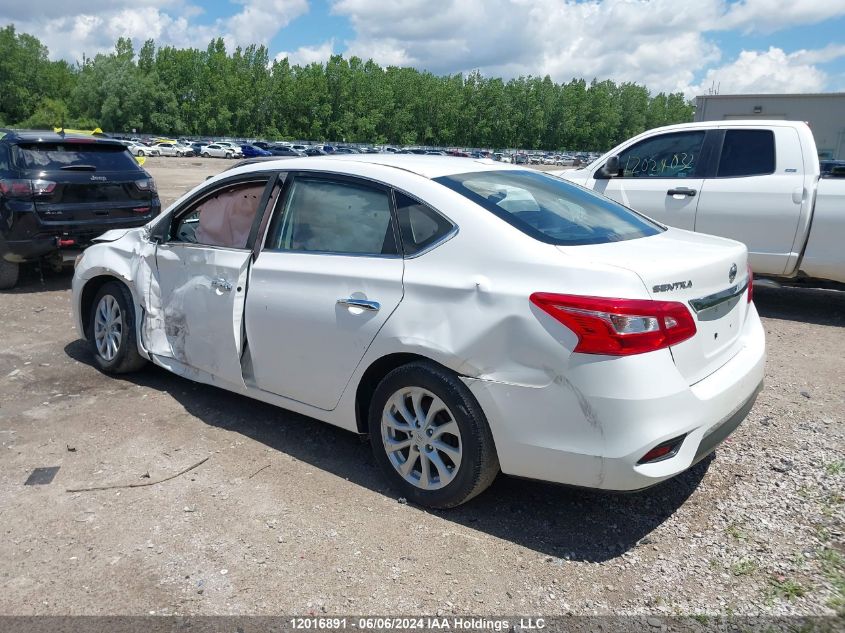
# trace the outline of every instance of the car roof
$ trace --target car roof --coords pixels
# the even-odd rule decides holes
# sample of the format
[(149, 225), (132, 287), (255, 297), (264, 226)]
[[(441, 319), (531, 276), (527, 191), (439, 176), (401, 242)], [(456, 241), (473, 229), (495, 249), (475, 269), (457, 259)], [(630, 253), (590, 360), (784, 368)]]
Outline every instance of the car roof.
[(251, 165), (256, 169), (266, 170), (270, 169), (293, 170), (297, 169), (338, 171), (343, 164), (353, 163), (359, 165), (363, 163), (392, 168), (413, 173), (426, 178), (431, 179), (449, 175), (496, 170), (522, 170), (519, 167), (494, 161), (489, 159), (475, 159), (462, 157), (404, 154), (399, 155), (389, 154), (344, 154), (340, 156), (316, 156), (279, 160), (277, 166), (276, 161), (270, 160)]
[(0, 128), (0, 140), (13, 142), (17, 141), (28, 142), (60, 143), (68, 140), (81, 141), (102, 144), (123, 146), (123, 143), (116, 139), (106, 137), (73, 133), (58, 133), (50, 131), (40, 130), (32, 130), (8, 129)]

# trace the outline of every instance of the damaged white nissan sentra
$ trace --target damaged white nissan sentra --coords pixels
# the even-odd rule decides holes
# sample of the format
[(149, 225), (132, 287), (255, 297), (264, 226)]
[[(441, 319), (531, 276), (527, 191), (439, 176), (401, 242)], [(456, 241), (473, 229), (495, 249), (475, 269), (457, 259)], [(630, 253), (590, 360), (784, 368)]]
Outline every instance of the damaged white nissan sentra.
[(714, 450), (748, 414), (762, 383), (765, 358), (764, 332), (754, 305), (746, 248), (738, 242), (665, 227), (588, 190), (538, 172), (484, 160), (410, 155), (354, 155), (262, 162), (226, 171), (189, 192), (145, 228), (107, 232), (79, 260), (72, 285), (77, 326), (104, 372), (128, 372), (150, 361), (179, 375), (253, 397), (369, 436), (378, 462), (404, 496), (423, 505), (450, 508), (485, 490), (499, 472), (572, 485), (614, 490), (642, 489), (682, 472)]

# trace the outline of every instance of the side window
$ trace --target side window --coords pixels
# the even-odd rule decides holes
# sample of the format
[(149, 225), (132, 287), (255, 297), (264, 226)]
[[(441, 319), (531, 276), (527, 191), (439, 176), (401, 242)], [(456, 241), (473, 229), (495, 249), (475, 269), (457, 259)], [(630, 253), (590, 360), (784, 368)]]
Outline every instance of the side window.
[(388, 194), (381, 190), (351, 183), (309, 178), (296, 178), (292, 184), (283, 211), (280, 223), (275, 227), (267, 244), (270, 249), (306, 252), (316, 252), (373, 255), (394, 255), (398, 253)]
[(694, 176), (699, 163), (699, 159), (706, 132), (702, 130), (697, 131), (670, 133), (661, 135), (644, 140), (625, 150), (620, 155), (620, 177), (627, 178), (688, 178)]
[(453, 229), (453, 224), (441, 215), (426, 205), (400, 192), (395, 192), (395, 199), (402, 242), (405, 255), (412, 255), (427, 248), (441, 239)]
[(775, 147), (774, 134), (772, 130), (735, 129), (726, 131), (716, 177), (728, 177), (766, 175), (774, 173), (775, 169)]
[(199, 202), (190, 210), (178, 219), (171, 233), (171, 241), (234, 248), (246, 248), (250, 232), (266, 185), (266, 181), (242, 183), (222, 188)]

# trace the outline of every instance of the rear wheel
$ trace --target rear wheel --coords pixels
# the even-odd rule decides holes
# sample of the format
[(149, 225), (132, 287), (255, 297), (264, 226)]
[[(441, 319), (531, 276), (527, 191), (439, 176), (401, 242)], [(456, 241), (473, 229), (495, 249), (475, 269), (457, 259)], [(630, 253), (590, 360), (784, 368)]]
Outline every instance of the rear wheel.
[(89, 318), (89, 340), (96, 364), (104, 371), (110, 373), (126, 373), (140, 369), (147, 361), (139, 354), (136, 336), (134, 304), (129, 290), (121, 282), (109, 282), (102, 286), (95, 299)]
[(1, 258), (0, 259), (0, 289), (10, 289), (16, 286), (19, 276), (20, 265), (15, 262), (9, 262)]
[(377, 387), (372, 400), (369, 415), (370, 440), (375, 457), (390, 481), (406, 498), (420, 505), (438, 508), (454, 507), (469, 500), (487, 488), (496, 477), (499, 467), (491, 432), (480, 406), (464, 383), (453, 373), (432, 363), (421, 362), (402, 366), (389, 373)]

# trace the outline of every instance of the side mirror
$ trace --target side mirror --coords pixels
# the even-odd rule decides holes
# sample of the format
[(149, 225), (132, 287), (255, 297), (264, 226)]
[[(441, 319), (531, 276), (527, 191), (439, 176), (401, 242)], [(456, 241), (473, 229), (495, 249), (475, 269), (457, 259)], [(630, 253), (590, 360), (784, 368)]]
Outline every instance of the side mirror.
[(595, 175), (595, 179), (609, 179), (617, 176), (620, 169), (620, 162), (618, 154), (608, 158), (604, 166), (597, 171)]
[(170, 223), (167, 218), (159, 221), (154, 225), (150, 227), (148, 236), (150, 241), (159, 244), (164, 243), (168, 240)]

